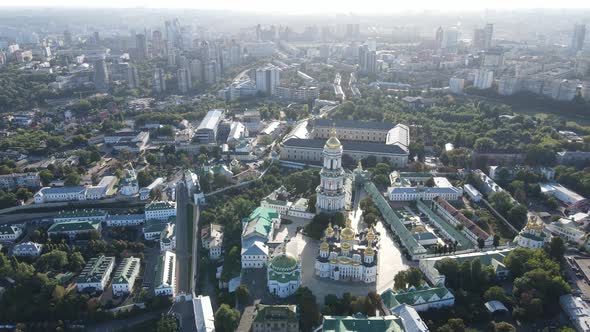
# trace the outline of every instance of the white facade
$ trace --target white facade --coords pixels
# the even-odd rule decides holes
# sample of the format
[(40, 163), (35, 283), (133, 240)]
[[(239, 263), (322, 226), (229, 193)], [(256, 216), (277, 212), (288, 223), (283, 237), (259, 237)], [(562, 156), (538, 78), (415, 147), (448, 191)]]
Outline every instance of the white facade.
[(480, 202), (483, 197), (482, 195), (476, 188), (469, 184), (465, 184), (463, 188), (465, 193), (466, 193), (473, 202)]
[(459, 94), (463, 93), (464, 86), (465, 82), (465, 80), (460, 78), (452, 77), (451, 79), (450, 77), (449, 84), (450, 90), (452, 93)]
[(580, 244), (582, 244), (585, 233), (582, 229), (577, 228), (574, 222), (570, 220), (562, 218), (560, 220), (547, 225), (546, 227), (553, 235), (558, 236), (569, 242)]
[(40, 255), (43, 247), (43, 245), (38, 243), (32, 242), (28, 241), (30, 242), (26, 242), (15, 245), (12, 249), (12, 252), (14, 256), (33, 256), (35, 257)]
[(437, 197), (441, 197), (447, 200), (459, 200), (463, 192), (460, 188), (452, 187), (443, 188), (429, 187), (420, 188), (416, 187), (390, 187), (388, 190), (388, 196), (390, 201), (414, 201), (418, 199), (425, 200), (433, 200)]
[(317, 211), (333, 212), (344, 211), (346, 203), (346, 194), (344, 188), (344, 170), (341, 164), (343, 148), (336, 136), (336, 130), (333, 129), (331, 136), (327, 141), (324, 147), (323, 153), (323, 166), (320, 172), (320, 184), (316, 189), (317, 196), (316, 207)]
[(215, 332), (215, 328), (214, 321), (215, 319), (214, 314), (209, 296), (204, 296), (200, 295), (197, 297), (192, 299), (193, 303), (193, 311), (195, 320), (196, 330), (198, 332)]
[(158, 265), (156, 269), (156, 276), (154, 282), (154, 292), (156, 296), (174, 296), (176, 293), (176, 254), (170, 251), (165, 251), (159, 259)]
[(145, 220), (166, 220), (172, 216), (176, 216), (176, 202), (153, 202), (146, 205), (145, 210)]
[(272, 64), (269, 64), (263, 67), (256, 69), (256, 87), (258, 91), (263, 93), (269, 96), (274, 96), (276, 93), (276, 89), (279, 85), (280, 81), (280, 69)]
[(112, 291), (115, 296), (119, 296), (131, 293), (140, 270), (140, 259), (135, 257), (129, 257), (124, 259), (117, 267), (112, 283)]
[(268, 246), (264, 243), (260, 241), (256, 241), (248, 248), (242, 250), (241, 259), (243, 269), (258, 268), (263, 268), (268, 260)]
[(481, 90), (488, 89), (492, 87), (494, 74), (493, 71), (486, 70), (482, 69), (480, 69), (475, 72), (474, 87)]
[(34, 200), (36, 204), (51, 202), (76, 201), (81, 201), (86, 200), (86, 188), (82, 186), (76, 186), (74, 187), (62, 187), (60, 188), (56, 187), (52, 188), (48, 187), (45, 187), (39, 190), (34, 196)]
[(77, 278), (76, 282), (78, 291), (83, 291), (87, 289), (92, 289), (102, 291), (106, 286), (109, 280), (115, 264), (115, 258), (111, 257), (99, 256), (100, 257), (93, 258), (88, 261), (83, 270)]
[(12, 242), (19, 238), (22, 235), (23, 231), (23, 227), (19, 225), (0, 225), (0, 241)]
[(107, 227), (112, 227), (116, 226), (120, 227), (133, 226), (142, 225), (145, 221), (145, 214), (128, 214), (126, 215), (109, 215), (106, 220)]
[(535, 219), (530, 219), (526, 226), (523, 228), (515, 238), (514, 241), (516, 243), (521, 247), (533, 249), (541, 248), (547, 243), (549, 238), (543, 231), (544, 227), (542, 223), (537, 223)]

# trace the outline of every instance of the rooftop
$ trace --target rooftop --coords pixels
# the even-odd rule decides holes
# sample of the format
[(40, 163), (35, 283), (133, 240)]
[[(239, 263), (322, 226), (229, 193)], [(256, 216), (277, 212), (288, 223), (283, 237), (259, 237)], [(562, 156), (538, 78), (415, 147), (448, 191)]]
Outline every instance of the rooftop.
[(334, 126), (337, 128), (365, 129), (369, 129), (382, 130), (388, 131), (396, 126), (391, 123), (362, 121), (344, 120), (317, 119), (315, 123), (315, 127), (328, 127), (330, 128)]
[(109, 266), (115, 263), (115, 257), (107, 257), (103, 255), (96, 257), (89, 260), (80, 274), (77, 278), (76, 283), (87, 283), (100, 282), (107, 271)]
[[(409, 153), (397, 145), (387, 145), (384, 143), (358, 142), (354, 141), (342, 141), (341, 143), (344, 151), (352, 151), (380, 153), (386, 153), (404, 155)], [(307, 139), (291, 138), (282, 143), (284, 146), (309, 148), (316, 149), (323, 149), (326, 142), (324, 139)]]
[(205, 129), (213, 130), (216, 128), (220, 121), (223, 115), (224, 111), (225, 110), (218, 109), (214, 109), (209, 111), (200, 123), (196, 130), (200, 130)]
[(71, 221), (67, 221), (55, 223), (48, 228), (48, 233), (73, 232), (88, 231), (97, 230), (102, 222), (97, 220), (92, 221), (86, 220), (80, 221), (82, 220), (73, 220)]

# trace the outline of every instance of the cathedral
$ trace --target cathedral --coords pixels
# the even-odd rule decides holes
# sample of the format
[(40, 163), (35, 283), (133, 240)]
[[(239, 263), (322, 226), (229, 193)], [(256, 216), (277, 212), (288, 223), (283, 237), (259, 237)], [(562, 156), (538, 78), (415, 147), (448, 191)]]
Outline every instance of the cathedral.
[(322, 153), (323, 157), (323, 166), (320, 172), (320, 184), (316, 189), (317, 196), (316, 207), (316, 212), (336, 212), (343, 211), (346, 206), (346, 194), (344, 186), (345, 171), (342, 166), (342, 159), (343, 149), (341, 144), (336, 135), (336, 130), (334, 127), (331, 132), (330, 137), (326, 142)]
[(358, 234), (357, 235), (351, 227), (349, 222), (346, 227), (341, 229), (337, 226), (332, 227), (331, 223), (326, 229), (324, 235), (315, 264), (315, 273), (317, 277), (336, 280), (370, 283), (376, 282), (377, 266), (377, 250), (379, 238), (379, 234), (370, 228)]

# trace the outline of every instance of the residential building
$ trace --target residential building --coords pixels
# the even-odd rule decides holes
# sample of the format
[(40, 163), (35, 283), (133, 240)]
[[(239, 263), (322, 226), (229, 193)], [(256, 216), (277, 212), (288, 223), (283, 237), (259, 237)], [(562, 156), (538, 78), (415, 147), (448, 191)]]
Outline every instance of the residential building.
[(164, 183), (164, 178), (160, 177), (156, 179), (151, 183), (151, 184), (146, 187), (144, 187), (139, 190), (139, 199), (141, 200), (145, 200), (149, 199), (152, 190), (157, 187)]
[(206, 296), (200, 295), (192, 299), (193, 305), (193, 311), (195, 322), (197, 332), (215, 332), (215, 319), (214, 314), (211, 303), (210, 297)]
[(224, 110), (219, 109), (215, 109), (209, 111), (200, 123), (195, 132), (195, 135), (199, 142), (204, 144), (215, 143), (217, 139), (218, 128), (220, 123), (223, 118)]
[(333, 212), (344, 211), (347, 201), (344, 185), (345, 172), (342, 166), (342, 159), (343, 149), (341, 144), (336, 135), (336, 129), (333, 128), (331, 136), (326, 142), (323, 149), (323, 166), (320, 172), (320, 184), (316, 189), (317, 196), (316, 207), (316, 211)]
[(15, 173), (3, 175), (0, 175), (0, 189), (11, 190), (22, 187), (33, 189), (39, 188), (41, 186), (41, 182), (38, 173), (34, 172), (29, 172), (27, 173)]
[(108, 214), (105, 210), (95, 209), (75, 209), (73, 210), (63, 210), (58, 212), (57, 216), (53, 218), (53, 222), (56, 223), (81, 220), (95, 221), (99, 221), (101, 222), (106, 221)]
[(177, 72), (177, 78), (179, 91), (184, 94), (191, 90), (192, 88), (192, 78), (189, 69), (185, 68), (179, 68)]
[(176, 248), (176, 229), (175, 224), (172, 224), (168, 223), (162, 232), (161, 232), (159, 240), (160, 240), (160, 250), (163, 251), (174, 251)]
[(144, 235), (144, 239), (150, 241), (155, 240), (159, 240), (162, 233), (170, 227), (171, 223), (160, 220), (155, 219), (151, 219), (146, 221), (142, 229)]
[(135, 226), (144, 224), (145, 220), (145, 214), (126, 214), (124, 215), (109, 215), (106, 220), (106, 225), (109, 227), (120, 227)]
[(381, 296), (385, 306), (392, 311), (401, 304), (412, 306), (417, 311), (427, 311), (431, 309), (436, 309), (453, 306), (455, 302), (455, 298), (452, 292), (444, 286), (439, 286), (431, 287), (426, 284), (418, 287), (411, 286), (406, 290), (395, 290), (389, 289), (382, 293)]
[(491, 88), (493, 83), (494, 77), (494, 72), (490, 70), (481, 69), (477, 69), (475, 73), (474, 86), (476, 88), (482, 90)]
[(280, 81), (280, 68), (271, 64), (268, 64), (263, 67), (257, 68), (255, 74), (256, 86), (258, 91), (268, 96), (274, 96), (276, 93), (276, 89), (279, 85)]
[(493, 245), (493, 236), (484, 231), (462, 213), (441, 197), (437, 197), (432, 202), (432, 210), (451, 224), (456, 227), (461, 227), (461, 231), (470, 241), (476, 245), (479, 245), (479, 242), (483, 242), (484, 246), (489, 247)]
[(109, 76), (107, 65), (104, 59), (98, 59), (94, 64), (94, 78), (95, 86), (96, 90), (104, 92), (108, 91), (110, 87)]
[(287, 87), (280, 87), (276, 87), (276, 94), (279, 99), (290, 101), (301, 102), (308, 102), (312, 100), (318, 99), (320, 95), (320, 89), (317, 87), (306, 87), (304, 86), (295, 88)]
[(127, 72), (127, 77), (128, 87), (131, 89), (135, 89), (139, 88), (141, 84), (137, 67), (134, 65), (130, 64), (128, 67)]
[(561, 296), (559, 300), (561, 307), (566, 314), (569, 319), (571, 323), (575, 328), (577, 332), (582, 332), (590, 330), (590, 305), (581, 298), (571, 294), (567, 294)]
[(92, 258), (88, 261), (82, 271), (78, 276), (76, 280), (77, 288), (78, 292), (87, 291), (103, 291), (109, 280), (115, 265), (115, 257), (107, 257), (101, 254), (100, 256)]
[(272, 209), (262, 207), (258, 207), (247, 217), (242, 220), (242, 249), (241, 254), (242, 268), (263, 268), (268, 259), (268, 248), (266, 243), (274, 238), (274, 233), (280, 226), (280, 214), (276, 211)]
[(203, 247), (204, 248), (209, 251), (209, 258), (212, 260), (217, 260), (221, 258), (223, 245), (223, 237), (224, 235), (222, 226), (217, 224), (211, 224), (208, 229), (205, 229), (206, 234), (203, 234), (201, 242)]
[(284, 243), (283, 252), (279, 253), (268, 262), (267, 271), (267, 286), (270, 294), (283, 298), (287, 297), (295, 293), (300, 286), (301, 282), (301, 268), (300, 261), (295, 257), (286, 252), (286, 243)]
[(135, 257), (125, 257), (122, 261), (117, 267), (115, 271), (115, 275), (112, 282), (112, 287), (113, 295), (119, 296), (132, 293), (135, 282), (139, 274), (140, 270), (140, 259)]
[(321, 331), (325, 332), (364, 331), (370, 332), (393, 331), (411, 331), (404, 329), (404, 324), (401, 318), (396, 315), (377, 316), (367, 317), (361, 314), (359, 314), (352, 316), (334, 316), (324, 315)]
[(24, 227), (20, 225), (11, 225), (3, 224), (1, 225), (0, 226), (0, 241), (5, 242), (12, 242), (18, 239), (22, 234), (24, 230)]
[(59, 235), (63, 234), (67, 235), (71, 238), (75, 238), (78, 234), (88, 234), (94, 232), (100, 232), (102, 228), (101, 221), (94, 220), (71, 220), (73, 221), (57, 222), (50, 226), (47, 232), (49, 236), (55, 235)]
[(396, 307), (390, 309), (391, 313), (397, 315), (402, 319), (403, 325), (406, 331), (419, 332), (429, 332), (429, 328), (419, 315), (414, 307), (406, 304), (401, 304)]
[(165, 73), (163, 69), (161, 68), (156, 68), (154, 72), (153, 81), (153, 91), (159, 94), (162, 93), (166, 91), (166, 82)]
[(171, 201), (156, 201), (146, 204), (145, 209), (145, 221), (154, 220), (164, 220), (162, 221), (168, 220), (169, 217), (176, 216), (176, 203)]
[(390, 201), (398, 201), (433, 200), (438, 197), (448, 200), (459, 200), (463, 193), (462, 189), (455, 187), (444, 187), (440, 188), (436, 187), (390, 187), (388, 190), (388, 196)]
[(40, 255), (43, 247), (43, 245), (35, 242), (27, 241), (29, 242), (24, 242), (16, 245), (12, 248), (12, 252), (14, 256), (32, 256), (36, 257)]
[(445, 282), (445, 276), (439, 273), (435, 266), (437, 262), (443, 259), (454, 259), (460, 264), (466, 261), (470, 262), (474, 259), (479, 259), (483, 267), (484, 266), (492, 266), (497, 279), (506, 279), (509, 275), (509, 270), (503, 263), (505, 258), (510, 252), (513, 249), (509, 248), (510, 249), (505, 249), (479, 252), (475, 252), (463, 254), (451, 255), (434, 257), (421, 259), (419, 263), (419, 268), (424, 274), (427, 280), (434, 286), (444, 286)]
[(34, 200), (36, 204), (54, 202), (75, 201), (79, 201), (86, 200), (86, 187), (82, 186), (75, 186), (71, 187), (45, 187), (40, 189), (34, 196)]
[(157, 263), (155, 271), (154, 287), (154, 291), (156, 296), (176, 296), (176, 256), (174, 252), (168, 251), (164, 251), (160, 256)]
[(545, 226), (546, 228), (552, 235), (560, 237), (568, 242), (576, 244), (580, 244), (583, 242), (586, 232), (582, 229), (577, 227), (576, 223), (569, 219), (562, 218)]
[(451, 92), (457, 94), (462, 94), (464, 89), (465, 84), (465, 80), (461, 78), (453, 77), (449, 79), (449, 87)]
[(118, 180), (116, 176), (104, 176), (99, 183), (95, 186), (86, 186), (86, 200), (95, 200), (104, 198), (112, 192), (114, 187)]
[(470, 184), (465, 184), (463, 187), (464, 191), (473, 202), (480, 202), (483, 197), (483, 195), (474, 187)]
[(586, 25), (584, 24), (575, 24), (574, 27), (574, 32), (572, 37), (572, 41), (570, 46), (572, 51), (575, 52), (581, 51), (584, 45), (584, 44), (586, 33)]
[(558, 183), (539, 183), (541, 189), (541, 193), (552, 196), (567, 206), (572, 207), (582, 203), (586, 201), (586, 198), (570, 190)]
[(252, 325), (252, 332), (299, 332), (299, 322), (296, 305), (272, 305), (256, 304), (256, 308)]

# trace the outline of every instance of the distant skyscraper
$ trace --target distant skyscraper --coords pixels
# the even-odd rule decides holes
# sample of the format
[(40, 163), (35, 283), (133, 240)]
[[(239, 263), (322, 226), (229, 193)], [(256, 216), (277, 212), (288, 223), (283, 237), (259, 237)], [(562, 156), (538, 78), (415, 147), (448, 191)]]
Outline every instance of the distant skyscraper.
[(257, 90), (264, 93), (268, 96), (273, 96), (276, 92), (276, 88), (280, 82), (280, 69), (272, 64), (267, 64), (267, 65), (256, 70), (256, 84)]
[(444, 37), (444, 32), (442, 27), (440, 27), (436, 30), (435, 39), (435, 48), (438, 49), (442, 48), (442, 45)]
[(477, 51), (485, 49), (485, 33), (484, 29), (476, 28), (473, 35), (472, 44), (473, 48)]
[(485, 50), (489, 50), (493, 45), (493, 32), (494, 28), (493, 24), (486, 24), (486, 25), (483, 30), (484, 32), (484, 48)]
[(131, 64), (128, 67), (128, 74), (127, 72), (128, 80), (128, 86), (130, 89), (134, 89), (139, 87), (140, 85), (139, 74), (137, 69), (138, 68)]
[(445, 52), (450, 53), (452, 53), (457, 52), (458, 48), (459, 32), (457, 28), (453, 27), (453, 28), (448, 29), (444, 32), (442, 42), (442, 48)]
[(71, 45), (73, 40), (72, 39), (72, 35), (70, 31), (66, 30), (64, 32), (64, 41), (65, 45)]
[(580, 51), (583, 47), (585, 39), (586, 31), (586, 25), (584, 24), (575, 24), (574, 27), (574, 33), (572, 39), (571, 47), (572, 51), (576, 52)]
[(106, 63), (104, 59), (100, 59), (95, 62), (94, 67), (95, 72), (94, 76), (95, 88), (99, 91), (105, 92), (109, 90), (109, 76), (108, 69)]
[(359, 48), (359, 62), (361, 73), (365, 74), (369, 74), (376, 73), (377, 69), (377, 61), (376, 52), (371, 50), (368, 45), (364, 45)]
[(166, 83), (164, 70), (160, 68), (156, 68), (154, 74), (153, 90), (157, 93), (161, 93), (165, 91), (166, 91)]
[(217, 82), (220, 79), (219, 66), (216, 60), (210, 60), (204, 64), (203, 68), (203, 72), (205, 83), (209, 84), (213, 84)]
[(192, 79), (192, 81), (196, 84), (200, 83), (203, 79), (203, 63), (198, 59), (193, 59), (190, 64), (190, 68)]
[(235, 67), (241, 65), (242, 61), (242, 50), (241, 45), (234, 40), (233, 39), (230, 43), (229, 48), (229, 53), (230, 65)]
[(164, 48), (163, 43), (162, 33), (158, 30), (154, 30), (152, 34), (152, 49), (154, 54), (156, 54), (161, 55)]
[(192, 81), (191, 74), (189, 70), (185, 68), (179, 68), (177, 72), (178, 87), (181, 93), (186, 93), (190, 90), (192, 89)]
[(148, 58), (148, 45), (145, 34), (137, 34), (136, 37), (136, 50), (137, 50), (136, 54), (138, 59), (144, 60)]
[(101, 41), (100, 36), (98, 31), (95, 31), (93, 34), (93, 39), (95, 44), (98, 45), (102, 42)]

